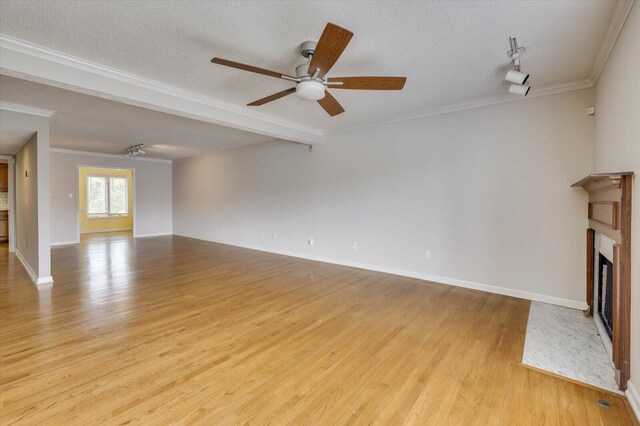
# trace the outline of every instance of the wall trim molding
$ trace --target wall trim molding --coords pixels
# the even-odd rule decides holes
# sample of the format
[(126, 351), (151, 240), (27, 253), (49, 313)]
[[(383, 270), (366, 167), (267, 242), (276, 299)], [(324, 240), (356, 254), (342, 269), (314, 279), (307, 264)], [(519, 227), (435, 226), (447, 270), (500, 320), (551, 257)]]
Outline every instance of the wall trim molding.
[(49, 118), (55, 113), (54, 111), (28, 106), (6, 102), (0, 101), (0, 110), (10, 111), (20, 113), (31, 115), (39, 116)]
[[(86, 234), (102, 233), (119, 232), (128, 231), (132, 231), (132, 228), (115, 228), (111, 229), (103, 229), (87, 231), (81, 231), (80, 233), (81, 235)], [(106, 217), (108, 218), (99, 218), (102, 219), (117, 219), (122, 217), (110, 217), (112, 218)]]
[(171, 164), (173, 160), (143, 157), (127, 158), (124, 155), (100, 153), (87, 151), (82, 151), (66, 149), (58, 148), (50, 148), (50, 152), (55, 153), (61, 154), (80, 155), (100, 157), (113, 158), (124, 160), (133, 161), (149, 161), (154, 162), (167, 163)]
[(53, 277), (51, 276), (48, 276), (44, 277), (39, 277), (35, 283), (38, 286), (49, 285), (54, 283)]
[[(589, 78), (540, 87), (533, 87), (530, 95), (526, 97), (507, 94), (432, 107), (411, 112), (376, 123), (365, 123), (326, 131), (302, 126), (253, 111), (249, 111), (239, 106), (218, 101), (212, 98), (67, 54), (0, 33), (0, 52), (3, 58), (2, 74), (63, 88), (86, 94), (198, 120), (305, 144), (321, 143), (328, 137), (337, 134), (360, 129), (504, 103), (521, 101), (533, 98), (594, 87), (594, 80)], [(611, 36), (614, 44), (634, 0), (624, 0), (625, 8), (619, 7), (611, 26), (616, 29)], [(603, 57), (605, 62), (610, 51), (603, 48)]]
[(14, 253), (20, 261), (33, 283), (38, 286), (43, 285), (50, 284), (54, 282), (52, 276), (38, 277), (34, 270), (33, 270), (31, 266), (17, 248)]
[(396, 268), (325, 257), (285, 250), (281, 250), (251, 245), (239, 244), (223, 240), (205, 239), (184, 234), (174, 233), (174, 235), (238, 247), (265, 252), (310, 260), (315, 261), (351, 267), (385, 273), (432, 282), (508, 296), (551, 304), (581, 310), (586, 310), (588, 306), (585, 302), (514, 289), (494, 285), (475, 282), (454, 278), (435, 275)]
[[(18, 53), (78, 72), (103, 77), (113, 82), (146, 89), (155, 93), (169, 96), (170, 106), (138, 99), (130, 99), (113, 93), (103, 81), (97, 83), (98, 87), (88, 87), (64, 82), (57, 79), (39, 75), (34, 71), (11, 67), (12, 57), (3, 54), (2, 74), (3, 74), (77, 91), (86, 94), (100, 97), (225, 126), (270, 135), (276, 138), (308, 144), (322, 142), (329, 136), (346, 132), (443, 114), (505, 103), (521, 101), (537, 97), (557, 94), (594, 87), (614, 47), (635, 0), (620, 0), (616, 7), (605, 37), (589, 77), (580, 80), (539, 87), (533, 87), (530, 96), (524, 97), (506, 94), (426, 108), (375, 123), (367, 123), (326, 131), (305, 127), (292, 122), (275, 118), (176, 87), (25, 41), (5, 34), (0, 34), (0, 49)], [(0, 109), (8, 110), (47, 117), (52, 117), (54, 111), (0, 102)], [(212, 116), (194, 114), (176, 106), (184, 103), (185, 100), (214, 109)], [(278, 127), (280, 132), (272, 133), (250, 124), (246, 125), (247, 120), (270, 124)], [(224, 111), (225, 117), (215, 115), (216, 111)], [(42, 64), (38, 64), (38, 71), (42, 72)], [(292, 135), (289, 131), (297, 132), (299, 137)], [(93, 153), (95, 155), (110, 155)]]
[(627, 18), (635, 1), (636, 0), (620, 0), (617, 5), (603, 42), (591, 72), (590, 79), (595, 86), (601, 74), (623, 28)]
[(166, 236), (170, 236), (175, 235), (171, 232), (167, 232), (169, 233), (159, 233), (141, 234), (135, 235), (134, 238), (142, 238), (155, 237)]
[(15, 252), (14, 253), (21, 263), (26, 271), (33, 282), (36, 283), (38, 278), (36, 273), (35, 272), (24, 257), (23, 256), (20, 251), (16, 248)]
[(627, 381), (627, 388), (625, 392), (629, 402), (632, 409), (635, 414), (637, 420), (640, 420), (640, 393), (632, 381)]
[(372, 123), (347, 127), (323, 134), (326, 136), (385, 125), (444, 114), (461, 111), (514, 102), (519, 102), (542, 96), (546, 96), (586, 89), (594, 87), (593, 83), (590, 79), (586, 78), (585, 79), (534, 88), (532, 87), (531, 93), (526, 97), (515, 95), (507, 94), (438, 106), (407, 113), (407, 114), (376, 123)]
[(68, 245), (72, 245), (80, 243), (77, 241), (61, 241), (59, 242), (53, 242), (51, 243), (51, 247), (63, 246)]
[(321, 134), (318, 130), (219, 100), (101, 64), (0, 33), (1, 74), (7, 75), (128, 104), (247, 131), (307, 144), (317, 143), (321, 141)]

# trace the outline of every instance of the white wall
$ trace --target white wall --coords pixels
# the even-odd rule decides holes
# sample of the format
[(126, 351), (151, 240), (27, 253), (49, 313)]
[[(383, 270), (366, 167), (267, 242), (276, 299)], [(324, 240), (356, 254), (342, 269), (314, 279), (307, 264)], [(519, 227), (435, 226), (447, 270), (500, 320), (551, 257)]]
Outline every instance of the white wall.
[[(587, 193), (569, 186), (594, 170), (594, 117), (586, 115), (586, 107), (594, 104), (594, 89), (568, 93), (407, 121), (339, 134), (308, 152), (307, 147), (286, 142), (258, 146), (173, 162), (173, 228), (175, 234), (367, 267), (577, 307), (585, 307), (584, 261)], [(425, 260), (425, 249), (431, 250), (432, 260)], [(314, 246), (307, 245), (313, 236)]]
[[(51, 226), (53, 231), (52, 236), (52, 244), (69, 243), (76, 242), (78, 230), (77, 203), (78, 188), (77, 177), (77, 166), (84, 166), (123, 168), (133, 169), (135, 186), (134, 201), (135, 220), (134, 229), (135, 237), (172, 234), (172, 167), (171, 162), (121, 158), (110, 156), (96, 155), (74, 152), (64, 152), (60, 150), (51, 150), (51, 201), (52, 205)], [(73, 193), (73, 198), (69, 198), (69, 193)]]
[(37, 277), (39, 266), (38, 233), (38, 192), (37, 181), (38, 177), (37, 162), (37, 135), (34, 135), (28, 142), (23, 145), (16, 155), (16, 191), (18, 195), (16, 201), (16, 228), (17, 234), (16, 249), (23, 260)]
[(637, 392), (640, 388), (640, 182), (638, 176), (640, 172), (640, 78), (640, 57), (639, 53), (640, 31), (640, 5), (636, 3), (632, 8), (623, 29), (596, 85), (597, 105), (596, 116), (596, 171), (601, 172), (635, 171), (632, 210), (632, 283), (631, 353), (631, 388), (636, 389), (635, 406), (636, 412), (640, 418), (640, 398)]

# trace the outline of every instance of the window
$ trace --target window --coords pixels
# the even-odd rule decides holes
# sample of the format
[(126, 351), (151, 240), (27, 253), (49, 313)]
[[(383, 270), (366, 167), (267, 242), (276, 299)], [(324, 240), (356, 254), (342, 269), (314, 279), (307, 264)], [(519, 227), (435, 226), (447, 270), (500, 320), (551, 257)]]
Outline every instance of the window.
[(128, 216), (128, 195), (127, 178), (123, 177), (105, 176), (87, 176), (87, 217), (96, 217)]

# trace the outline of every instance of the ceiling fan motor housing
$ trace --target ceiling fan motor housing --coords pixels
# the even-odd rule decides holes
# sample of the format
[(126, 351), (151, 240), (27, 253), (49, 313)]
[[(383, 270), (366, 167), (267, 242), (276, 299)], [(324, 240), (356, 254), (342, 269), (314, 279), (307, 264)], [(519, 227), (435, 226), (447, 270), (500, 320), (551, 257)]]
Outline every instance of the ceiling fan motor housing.
[(301, 44), (300, 49), (301, 55), (306, 58), (309, 58), (310, 55), (313, 55), (317, 44), (315, 41), (306, 41)]
[(296, 67), (296, 77), (301, 78), (310, 76), (308, 72), (309, 65), (307, 62)]
[[(311, 100), (316, 101), (325, 97), (325, 86), (323, 81), (312, 77), (309, 73), (309, 63), (305, 63), (296, 67), (296, 77), (301, 79), (296, 86), (296, 95), (300, 98), (306, 100)], [(310, 60), (315, 51), (317, 43), (313, 41), (307, 41), (301, 44), (300, 49), (302, 56)]]

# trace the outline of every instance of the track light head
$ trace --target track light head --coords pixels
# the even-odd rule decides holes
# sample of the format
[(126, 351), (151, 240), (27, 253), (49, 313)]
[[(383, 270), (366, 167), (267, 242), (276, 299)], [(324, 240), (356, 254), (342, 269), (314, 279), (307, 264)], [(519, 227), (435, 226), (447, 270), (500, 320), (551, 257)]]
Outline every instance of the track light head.
[(126, 151), (125, 157), (128, 158), (133, 158), (137, 157), (138, 154), (146, 154), (146, 151), (142, 148), (144, 144), (137, 144), (126, 148), (127, 153)]
[(143, 148), (144, 143), (141, 143), (134, 146), (133, 147), (134, 152), (137, 154), (146, 154), (146, 153)]
[(509, 38), (511, 49), (507, 54), (513, 62), (514, 70), (509, 70), (505, 76), (505, 80), (512, 83), (509, 88), (509, 93), (518, 95), (525, 96), (529, 93), (530, 87), (528, 84), (524, 84), (528, 81), (529, 74), (520, 71), (520, 55), (526, 48), (519, 46), (517, 36), (512, 36)]
[(511, 84), (509, 88), (509, 93), (518, 95), (523, 96), (527, 96), (530, 90), (530, 86), (528, 85), (515, 84)]
[(529, 73), (523, 73), (519, 71), (511, 70), (509, 70), (505, 76), (505, 80), (516, 84), (521, 85), (525, 84), (529, 77)]

